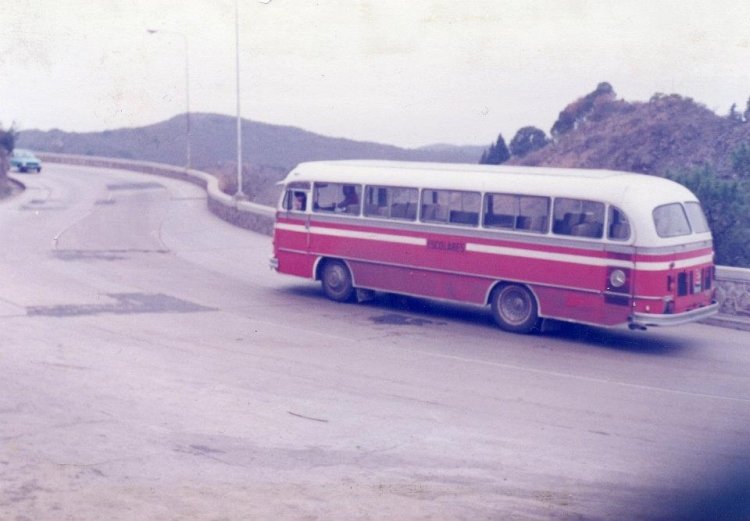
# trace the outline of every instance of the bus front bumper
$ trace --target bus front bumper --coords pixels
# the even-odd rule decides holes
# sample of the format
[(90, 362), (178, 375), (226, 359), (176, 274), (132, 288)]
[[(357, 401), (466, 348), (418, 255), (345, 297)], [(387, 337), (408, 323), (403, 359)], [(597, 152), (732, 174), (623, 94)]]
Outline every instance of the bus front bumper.
[(630, 322), (630, 328), (638, 328), (672, 326), (679, 325), (704, 319), (709, 317), (717, 313), (719, 309), (719, 303), (715, 301), (709, 305), (684, 312), (676, 314), (661, 314), (639, 313), (633, 313)]

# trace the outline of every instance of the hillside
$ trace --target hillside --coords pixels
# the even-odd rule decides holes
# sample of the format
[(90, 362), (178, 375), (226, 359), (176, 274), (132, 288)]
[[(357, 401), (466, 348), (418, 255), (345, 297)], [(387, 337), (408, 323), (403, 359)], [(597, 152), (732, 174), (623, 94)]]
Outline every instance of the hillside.
[(710, 165), (719, 177), (728, 178), (733, 177), (732, 154), (742, 146), (750, 144), (750, 123), (741, 114), (734, 117), (720, 116), (690, 99), (675, 95), (656, 95), (646, 102), (629, 102), (617, 99), (612, 95), (597, 96), (581, 111), (583, 97), (561, 111), (557, 126), (567, 115), (574, 114), (570, 119), (575, 121), (567, 131), (553, 134), (553, 139), (545, 146), (521, 158), (513, 157), (509, 162), (514, 164), (616, 169), (658, 175)]
[[(388, 145), (323, 136), (294, 127), (273, 125), (243, 119), (243, 162), (257, 166), (274, 167), (287, 171), (299, 162), (312, 160), (361, 158), (448, 162), (476, 162), (481, 154), (482, 147), (441, 146), (418, 149), (406, 149)], [(185, 114), (150, 126), (85, 133), (75, 133), (58, 130), (45, 131), (29, 130), (21, 132), (17, 146), (40, 151), (137, 159), (180, 165), (185, 165), (185, 141), (186, 127)], [(236, 161), (236, 118), (224, 115), (196, 113), (191, 115), (191, 132), (192, 164), (194, 168), (210, 170)]]

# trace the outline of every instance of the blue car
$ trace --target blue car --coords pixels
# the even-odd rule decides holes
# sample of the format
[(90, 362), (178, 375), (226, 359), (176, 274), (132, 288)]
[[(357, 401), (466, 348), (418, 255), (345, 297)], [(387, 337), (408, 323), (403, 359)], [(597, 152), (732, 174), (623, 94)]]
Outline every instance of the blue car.
[(15, 168), (20, 172), (27, 172), (34, 171), (38, 173), (41, 172), (42, 165), (40, 160), (31, 151), (24, 149), (16, 149), (11, 153), (10, 162), (11, 168)]

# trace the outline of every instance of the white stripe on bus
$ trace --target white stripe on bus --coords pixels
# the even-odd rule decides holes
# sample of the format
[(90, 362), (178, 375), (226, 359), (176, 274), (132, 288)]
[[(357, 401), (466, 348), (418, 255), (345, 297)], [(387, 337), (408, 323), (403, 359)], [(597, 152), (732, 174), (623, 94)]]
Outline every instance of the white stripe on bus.
[(517, 248), (493, 246), (482, 244), (468, 243), (466, 246), (466, 251), (524, 258), (548, 260), (594, 266), (613, 266), (627, 268), (633, 268), (634, 264), (632, 261), (592, 257), (525, 249)]
[[(340, 237), (363, 239), (381, 242), (387, 242), (401, 244), (407, 244), (421, 246), (426, 246), (427, 242), (426, 238), (368, 232), (364, 232), (352, 230), (312, 226), (310, 226), (309, 232), (313, 234)], [(275, 228), (289, 231), (305, 233), (308, 231), (305, 225), (298, 225), (283, 223), (277, 223)]]
[[(504, 247), (473, 243), (466, 243), (466, 251), (513, 257), (538, 259), (592, 266), (606, 266), (627, 268), (645, 271), (663, 271), (671, 269), (681, 269), (699, 265), (711, 263), (714, 259), (712, 254), (686, 259), (674, 261), (644, 262), (635, 262), (624, 260), (540, 251), (521, 248)], [(312, 226), (308, 230), (311, 234), (370, 240), (380, 242), (426, 246), (428, 242), (426, 238), (342, 229)], [(276, 223), (276, 228), (291, 232), (307, 233), (308, 229), (304, 225), (300, 225), (284, 223)]]

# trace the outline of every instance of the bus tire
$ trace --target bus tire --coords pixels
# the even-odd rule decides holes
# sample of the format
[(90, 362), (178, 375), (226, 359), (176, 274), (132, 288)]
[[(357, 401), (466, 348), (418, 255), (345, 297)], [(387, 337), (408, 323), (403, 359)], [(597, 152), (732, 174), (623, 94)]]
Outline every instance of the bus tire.
[(503, 284), (494, 290), (491, 297), (491, 306), (493, 317), (498, 325), (503, 329), (510, 332), (526, 334), (536, 330), (539, 323), (539, 318), (536, 300), (530, 290), (521, 285), (513, 284)]
[(330, 299), (337, 302), (346, 302), (351, 301), (355, 293), (351, 274), (348, 268), (344, 262), (336, 260), (329, 260), (324, 263), (321, 272), (321, 282), (324, 294)]

